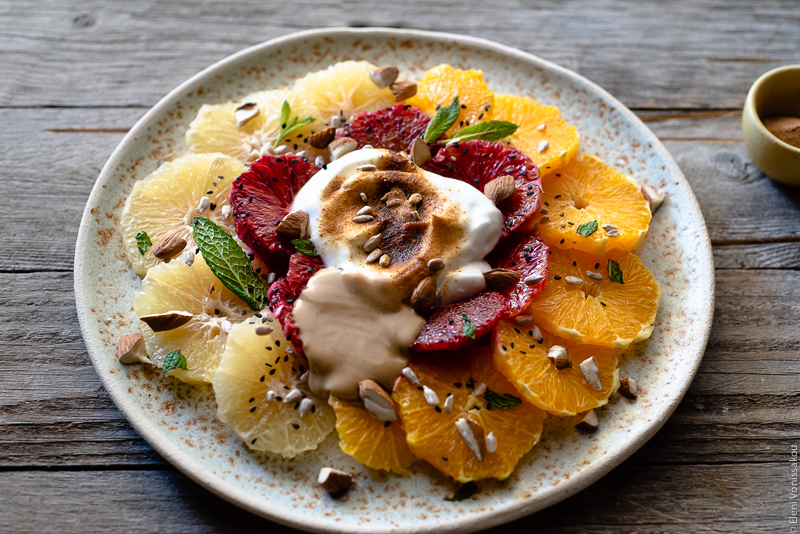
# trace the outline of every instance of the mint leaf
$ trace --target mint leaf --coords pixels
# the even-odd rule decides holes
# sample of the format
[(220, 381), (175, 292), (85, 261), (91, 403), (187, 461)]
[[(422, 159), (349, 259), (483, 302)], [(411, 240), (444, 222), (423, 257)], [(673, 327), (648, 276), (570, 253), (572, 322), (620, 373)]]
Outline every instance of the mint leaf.
[(162, 369), (165, 372), (170, 371), (174, 369), (180, 369), (187, 370), (187, 361), (185, 357), (180, 350), (175, 350), (168, 353), (163, 362)]
[(477, 485), (473, 482), (468, 482), (460, 487), (453, 495), (452, 497), (445, 497), (444, 500), (451, 502), (459, 502), (467, 499), (471, 497), (476, 493), (478, 489)]
[(479, 123), (457, 130), (452, 137), (446, 140), (439, 141), (439, 143), (461, 142), (473, 140), (483, 140), (493, 142), (499, 141), (515, 133), (518, 128), (517, 124), (507, 121), (492, 120), (485, 122)]
[(578, 226), (576, 230), (577, 233), (585, 237), (588, 237), (598, 230), (598, 220), (594, 220), (589, 222), (583, 223)]
[(135, 236), (137, 247), (141, 255), (144, 255), (148, 249), (152, 246), (152, 242), (148, 234), (144, 231), (139, 231)]
[(273, 148), (277, 148), (283, 140), (289, 137), (303, 127), (314, 122), (316, 120), (312, 117), (306, 117), (301, 120), (296, 116), (291, 118), (291, 109), (288, 101), (284, 101), (282, 105), (280, 120), (280, 125), (277, 137)]
[(457, 120), (460, 112), (460, 108), (457, 95), (450, 106), (444, 106), (440, 107), (433, 119), (429, 123), (423, 136), (423, 141), (430, 143), (434, 142), (444, 135)]
[(307, 256), (318, 257), (319, 255), (316, 251), (314, 245), (310, 240), (306, 239), (295, 239), (291, 241), (297, 251)]
[(476, 328), (473, 322), (469, 316), (462, 312), (463, 321), (464, 319), (463, 332), (463, 336), (473, 339), (476, 339)]
[(487, 389), (485, 396), (490, 408), (493, 407), (504, 410), (508, 409), (512, 409), (522, 404), (522, 400), (519, 398), (509, 394), (500, 393)]
[(620, 267), (618, 262), (614, 260), (608, 260), (608, 267), (609, 279), (613, 282), (621, 284), (624, 284), (623, 277), (623, 273)]
[(195, 217), (193, 225), (194, 239), (201, 251), (203, 258), (213, 273), (225, 286), (242, 299), (254, 310), (261, 310), (267, 303), (267, 287), (254, 271), (251, 263), (245, 253), (231, 235), (209, 219), (202, 217)]

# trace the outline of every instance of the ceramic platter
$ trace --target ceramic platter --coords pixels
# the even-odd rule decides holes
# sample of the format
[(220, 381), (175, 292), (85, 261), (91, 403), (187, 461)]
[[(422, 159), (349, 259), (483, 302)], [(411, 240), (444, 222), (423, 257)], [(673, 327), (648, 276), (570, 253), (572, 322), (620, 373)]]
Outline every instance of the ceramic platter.
[[(660, 428), (684, 395), (699, 365), (709, 335), (713, 305), (714, 272), (709, 238), (699, 206), (685, 177), (661, 143), (634, 114), (605, 91), (575, 73), (521, 51), (484, 40), (454, 35), (408, 30), (371, 29), (325, 29), (293, 34), (252, 47), (218, 62), (177, 87), (139, 120), (113, 153), (98, 178), (83, 214), (75, 257), (75, 292), (82, 331), (93, 365), (116, 404), (137, 431), (170, 462), (201, 485), (241, 507), (280, 523), (315, 532), (468, 532), (496, 525), (545, 508), (592, 484), (632, 454)], [(405, 79), (415, 79), (430, 67), (445, 62), (462, 69), (482, 69), (491, 90), (527, 96), (560, 108), (563, 116), (581, 132), (581, 153), (595, 154), (624, 173), (666, 189), (669, 198), (655, 216), (640, 256), (662, 286), (663, 297), (652, 337), (621, 359), (621, 376), (633, 376), (640, 384), (641, 396), (635, 403), (616, 395), (599, 412), (602, 428), (592, 436), (575, 430), (568, 419), (548, 418), (541, 443), (524, 457), (508, 481), (480, 481), (478, 496), (455, 504), (442, 500), (459, 486), (421, 462), (412, 467), (413, 476), (407, 478), (371, 473), (339, 450), (335, 431), (317, 451), (290, 460), (249, 451), (233, 432), (217, 421), (211, 387), (189, 387), (142, 366), (120, 366), (114, 357), (119, 336), (139, 330), (130, 302), (141, 282), (127, 263), (117, 223), (125, 201), (135, 182), (153, 172), (161, 155), (185, 152), (184, 133), (201, 105), (236, 100), (252, 91), (284, 87), (306, 74), (346, 59), (366, 59), (376, 64), (398, 64)], [(314, 482), (322, 466), (333, 466), (356, 474), (355, 485), (345, 500), (333, 501)]]

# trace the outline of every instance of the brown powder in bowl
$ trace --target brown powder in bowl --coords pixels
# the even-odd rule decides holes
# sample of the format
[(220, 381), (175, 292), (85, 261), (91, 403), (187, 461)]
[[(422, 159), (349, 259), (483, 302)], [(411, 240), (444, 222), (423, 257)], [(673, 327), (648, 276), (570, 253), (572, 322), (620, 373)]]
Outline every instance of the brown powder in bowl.
[(795, 147), (800, 148), (800, 117), (786, 116), (770, 117), (763, 120), (764, 125), (770, 132), (781, 140)]

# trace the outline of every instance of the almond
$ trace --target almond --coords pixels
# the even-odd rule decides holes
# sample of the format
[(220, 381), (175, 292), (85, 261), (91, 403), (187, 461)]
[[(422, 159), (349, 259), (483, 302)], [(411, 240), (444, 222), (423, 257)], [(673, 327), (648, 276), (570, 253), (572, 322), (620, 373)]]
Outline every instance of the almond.
[(168, 262), (182, 253), (187, 244), (186, 240), (175, 232), (170, 232), (157, 241), (153, 247), (152, 252), (155, 257), (165, 262)]
[(437, 285), (436, 277), (432, 276), (427, 276), (421, 280), (414, 290), (411, 297), (410, 302), (411, 306), (419, 313), (429, 311), (435, 301)]
[(565, 347), (558, 345), (553, 345), (548, 349), (547, 356), (551, 361), (556, 366), (557, 370), (561, 370), (572, 367), (572, 363), (569, 357), (568, 351)]
[(142, 334), (139, 333), (126, 335), (121, 337), (118, 344), (117, 357), (120, 363), (125, 364), (148, 363), (153, 363), (147, 355)]
[(193, 317), (191, 313), (183, 311), (171, 311), (166, 313), (146, 315), (139, 318), (143, 321), (155, 332), (161, 332), (175, 329), (184, 325), (190, 321)]
[(309, 137), (308, 142), (312, 147), (319, 149), (323, 149), (329, 146), (330, 143), (334, 140), (336, 131), (334, 127), (330, 127), (326, 129), (319, 132), (315, 133)]
[(332, 161), (339, 159), (346, 154), (355, 150), (358, 144), (355, 140), (348, 137), (342, 137), (332, 140), (327, 146), (329, 160)]
[(370, 72), (369, 77), (378, 88), (383, 89), (392, 85), (397, 79), (399, 72), (398, 68), (393, 65), (384, 65)]
[(642, 183), (641, 187), (641, 191), (644, 197), (650, 206), (651, 213), (654, 214), (659, 208), (665, 199), (666, 198), (666, 194), (663, 189), (656, 188), (646, 183)]
[(619, 392), (624, 396), (635, 400), (638, 396), (638, 383), (633, 379), (628, 377), (620, 379), (620, 383)]
[(234, 115), (237, 128), (240, 128), (254, 118), (259, 115), (260, 111), (256, 103), (244, 103), (234, 111)]
[(281, 237), (287, 239), (303, 239), (306, 235), (309, 217), (307, 213), (301, 210), (288, 213), (276, 228), (276, 233)]
[(491, 291), (503, 291), (517, 284), (520, 278), (520, 274), (518, 272), (508, 269), (496, 268), (484, 273), (483, 274), (487, 287)]
[(339, 470), (328, 467), (323, 467), (318, 476), (318, 482), (326, 492), (327, 492), (333, 497), (338, 497), (343, 495), (350, 487), (352, 480), (351, 475)]
[(376, 418), (381, 421), (388, 422), (396, 421), (397, 417), (395, 403), (389, 395), (385, 392), (381, 386), (374, 381), (368, 379), (358, 383), (359, 396), (364, 403), (365, 408)]
[(599, 420), (594, 410), (590, 410), (584, 414), (582, 418), (575, 426), (579, 429), (592, 432), (596, 430), (599, 426)]
[(592, 388), (598, 391), (602, 390), (602, 383), (598, 368), (594, 357), (591, 357), (580, 363), (580, 368), (583, 375), (586, 380)]
[(513, 176), (505, 175), (488, 182), (484, 188), (484, 195), (492, 201), (495, 205), (499, 205), (511, 198), (515, 194), (516, 186)]
[(390, 88), (397, 102), (405, 100), (417, 94), (417, 84), (412, 82), (398, 82), (392, 84)]
[(411, 159), (414, 164), (418, 166), (422, 166), (429, 161), (433, 157), (427, 144), (422, 137), (418, 137), (413, 142), (410, 150), (411, 152)]

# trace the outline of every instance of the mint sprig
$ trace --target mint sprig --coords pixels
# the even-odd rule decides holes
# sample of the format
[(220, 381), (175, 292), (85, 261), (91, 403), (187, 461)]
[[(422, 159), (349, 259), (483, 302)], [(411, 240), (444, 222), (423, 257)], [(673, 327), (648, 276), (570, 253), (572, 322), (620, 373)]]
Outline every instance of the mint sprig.
[(588, 237), (598, 230), (598, 221), (594, 220), (581, 224), (576, 228), (576, 232), (584, 237)]
[(301, 119), (297, 116), (291, 117), (291, 109), (288, 101), (284, 101), (282, 105), (280, 120), (280, 125), (277, 137), (273, 148), (277, 148), (283, 140), (289, 137), (303, 127), (314, 122), (316, 120), (312, 117), (308, 117)]
[(473, 140), (483, 140), (493, 142), (499, 141), (515, 133), (519, 126), (509, 121), (492, 120), (479, 123), (457, 130), (450, 138), (438, 141), (441, 144), (456, 142), (463, 142)]
[(428, 125), (423, 136), (424, 143), (433, 143), (445, 134), (456, 121), (460, 112), (460, 108), (457, 95), (450, 106), (441, 106), (434, 117)]
[(185, 357), (180, 350), (174, 350), (167, 354), (163, 362), (162, 369), (165, 373), (174, 369), (178, 369), (187, 370), (187, 361)]
[(307, 256), (315, 257), (319, 256), (313, 244), (310, 240), (306, 239), (295, 239), (291, 241), (297, 251)]
[(522, 404), (522, 400), (514, 395), (496, 392), (487, 389), (485, 396), (490, 408), (496, 408), (504, 410), (508, 409), (512, 409)]
[(467, 499), (471, 497), (476, 493), (478, 489), (477, 485), (473, 482), (468, 482), (460, 487), (451, 497), (445, 497), (444, 500), (451, 502), (459, 502)]
[(139, 231), (135, 236), (137, 247), (141, 255), (144, 255), (148, 249), (152, 247), (152, 242), (148, 234), (144, 231)]
[(620, 267), (618, 262), (614, 260), (608, 260), (608, 267), (609, 279), (613, 282), (621, 284), (624, 284), (623, 277), (623, 272)]
[(245, 301), (254, 310), (261, 310), (267, 303), (267, 288), (263, 281), (256, 274), (248, 257), (231, 235), (226, 232), (214, 222), (204, 217), (195, 217), (193, 224), (194, 238), (202, 254), (203, 258), (215, 276), (230, 290)]
[(463, 330), (463, 336), (473, 339), (476, 339), (476, 327), (471, 319), (466, 313), (462, 313), (462, 317), (464, 321)]

